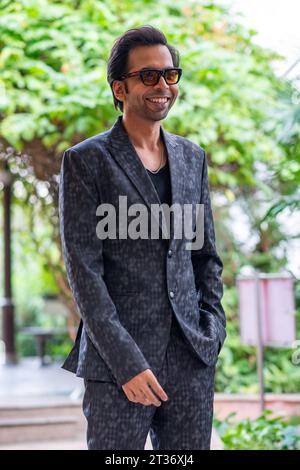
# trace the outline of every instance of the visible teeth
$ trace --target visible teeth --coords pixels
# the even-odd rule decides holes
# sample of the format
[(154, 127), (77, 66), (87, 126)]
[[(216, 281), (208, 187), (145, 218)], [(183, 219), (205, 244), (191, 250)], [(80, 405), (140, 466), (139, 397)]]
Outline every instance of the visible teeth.
[(148, 99), (152, 102), (159, 103), (166, 103), (168, 99), (166, 98), (159, 98), (157, 99)]

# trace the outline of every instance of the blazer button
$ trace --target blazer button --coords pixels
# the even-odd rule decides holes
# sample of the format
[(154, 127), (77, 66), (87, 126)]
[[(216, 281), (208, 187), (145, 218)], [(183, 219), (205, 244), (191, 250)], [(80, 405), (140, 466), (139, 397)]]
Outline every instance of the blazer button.
[(173, 253), (171, 249), (169, 250), (168, 251), (168, 257), (171, 257)]
[(175, 295), (173, 291), (170, 291), (169, 296), (170, 294), (170, 298), (174, 298)]

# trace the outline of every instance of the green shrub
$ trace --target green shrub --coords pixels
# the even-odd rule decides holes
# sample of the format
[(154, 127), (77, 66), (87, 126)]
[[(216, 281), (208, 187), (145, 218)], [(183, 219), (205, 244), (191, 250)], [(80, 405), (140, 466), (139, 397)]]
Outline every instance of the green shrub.
[(217, 430), (219, 435), (223, 442), (226, 450), (300, 450), (300, 440), (299, 429), (294, 425), (286, 421), (281, 416), (271, 417), (273, 411), (269, 410), (265, 410), (259, 417), (253, 420), (249, 419), (245, 419), (238, 422), (232, 419), (237, 413), (230, 413), (225, 419), (221, 421), (214, 417), (214, 425)]

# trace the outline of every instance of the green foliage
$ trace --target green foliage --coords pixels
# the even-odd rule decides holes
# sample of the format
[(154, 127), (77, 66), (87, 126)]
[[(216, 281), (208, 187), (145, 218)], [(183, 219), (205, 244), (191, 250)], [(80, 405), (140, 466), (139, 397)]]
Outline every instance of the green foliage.
[(288, 423), (283, 417), (279, 416), (271, 417), (273, 412), (270, 410), (266, 410), (257, 419), (245, 419), (238, 422), (232, 419), (236, 413), (231, 413), (227, 418), (221, 421), (215, 418), (214, 424), (225, 446), (225, 450), (300, 450), (300, 438), (299, 431), (296, 426)]
[(34, 337), (20, 333), (17, 333), (16, 338), (16, 348), (18, 356), (19, 357), (32, 357), (37, 355), (36, 341), (35, 341)]
[(54, 360), (59, 361), (57, 360), (63, 361), (68, 355), (73, 345), (73, 343), (69, 337), (61, 335), (61, 336), (56, 338), (51, 341), (48, 342), (46, 346), (46, 354)]
[[(46, 342), (45, 354), (52, 360), (61, 361), (66, 358), (70, 351), (73, 345), (73, 343), (70, 338), (66, 335), (60, 335)], [(37, 344), (35, 339), (32, 335), (28, 335), (21, 332), (18, 332), (16, 336), (16, 345), (17, 353), (19, 357), (32, 357), (37, 355)]]

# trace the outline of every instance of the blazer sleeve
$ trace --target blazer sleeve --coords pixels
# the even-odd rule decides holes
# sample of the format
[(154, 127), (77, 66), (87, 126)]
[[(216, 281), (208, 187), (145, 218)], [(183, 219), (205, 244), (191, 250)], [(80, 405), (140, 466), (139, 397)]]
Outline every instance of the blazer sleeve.
[(222, 347), (226, 336), (226, 319), (224, 310), (221, 304), (221, 299), (223, 295), (223, 284), (221, 279), (223, 268), (223, 264), (217, 252), (215, 244), (215, 236), (214, 223), (211, 204), (208, 176), (206, 152), (200, 148), (203, 157), (203, 161), (201, 183), (201, 197), (200, 204), (204, 204), (204, 239), (202, 248), (198, 250), (192, 250), (191, 255), (193, 266), (195, 282), (198, 296), (200, 314), (209, 316), (217, 331), (219, 342), (218, 355)]
[(69, 149), (64, 152), (61, 166), (59, 184), (59, 213), (62, 248), (69, 284), (78, 308), (86, 332), (98, 352), (112, 372), (119, 386), (123, 385), (136, 375), (150, 366), (133, 338), (120, 322), (115, 306), (110, 296), (103, 278), (104, 270), (103, 253), (103, 241), (96, 236), (96, 209), (100, 202), (99, 192), (92, 173), (82, 155), (74, 149)]

